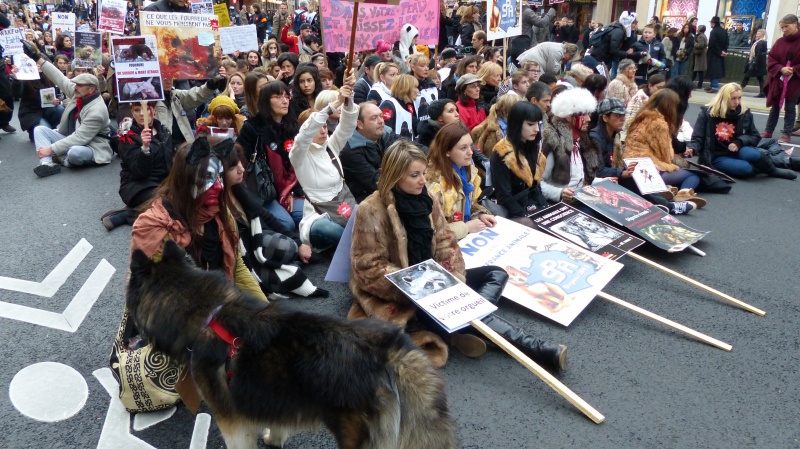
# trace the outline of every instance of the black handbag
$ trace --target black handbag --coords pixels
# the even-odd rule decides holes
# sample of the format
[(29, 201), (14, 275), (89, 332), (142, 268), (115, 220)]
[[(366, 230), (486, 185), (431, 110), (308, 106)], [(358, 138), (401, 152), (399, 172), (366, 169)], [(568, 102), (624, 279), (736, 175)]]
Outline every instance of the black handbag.
[(249, 190), (256, 193), (263, 202), (262, 204), (266, 204), (271, 202), (277, 198), (277, 189), (276, 191), (274, 176), (269, 166), (265, 155), (261, 152), (260, 137), (256, 141), (255, 150), (246, 169), (246, 177), (245, 182)]

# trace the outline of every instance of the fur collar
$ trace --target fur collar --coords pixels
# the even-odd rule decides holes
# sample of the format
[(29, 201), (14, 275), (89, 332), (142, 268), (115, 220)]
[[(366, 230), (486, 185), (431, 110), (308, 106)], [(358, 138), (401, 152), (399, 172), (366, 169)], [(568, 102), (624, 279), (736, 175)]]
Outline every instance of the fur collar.
[(524, 155), (520, 155), (519, 159), (521, 163), (518, 163), (512, 145), (508, 140), (504, 138), (494, 148), (495, 152), (514, 175), (525, 183), (527, 187), (532, 187), (534, 182), (533, 173), (527, 159)]
[[(545, 124), (542, 134), (543, 142), (543, 152), (546, 156), (552, 152), (556, 163), (552, 177), (561, 184), (566, 184), (569, 180), (569, 162), (573, 146), (572, 131), (569, 124), (566, 120), (554, 116), (549, 124)], [(588, 132), (581, 132), (579, 136), (579, 149), (584, 167), (584, 179), (587, 184), (591, 183), (600, 165), (601, 158), (597, 146), (589, 136)]]

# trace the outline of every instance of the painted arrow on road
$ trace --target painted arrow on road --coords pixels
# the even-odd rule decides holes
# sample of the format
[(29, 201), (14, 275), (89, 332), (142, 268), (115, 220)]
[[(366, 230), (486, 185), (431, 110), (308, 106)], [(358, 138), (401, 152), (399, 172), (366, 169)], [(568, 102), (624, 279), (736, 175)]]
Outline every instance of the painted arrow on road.
[(42, 282), (36, 282), (0, 276), (0, 289), (10, 290), (49, 298), (53, 296), (69, 277), (92, 249), (92, 245), (86, 239), (81, 239), (78, 243), (45, 278)]

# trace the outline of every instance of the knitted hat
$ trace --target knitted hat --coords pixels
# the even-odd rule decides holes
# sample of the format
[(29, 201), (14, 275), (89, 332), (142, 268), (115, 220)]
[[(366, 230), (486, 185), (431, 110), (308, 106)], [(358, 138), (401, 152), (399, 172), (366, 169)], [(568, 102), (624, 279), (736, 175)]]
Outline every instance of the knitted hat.
[(625, 58), (626, 59), (623, 59), (619, 62), (618, 73), (622, 73), (626, 70), (628, 66), (637, 64), (633, 61), (633, 60)]
[(98, 89), (100, 88), (99, 81), (97, 77), (88, 73), (84, 73), (74, 77), (71, 81), (75, 84), (80, 85), (91, 85)]
[(477, 76), (473, 74), (468, 73), (461, 76), (456, 83), (456, 91), (459, 91), (467, 85), (474, 83), (482, 83), (481, 79), (477, 77)]
[(391, 51), (393, 45), (389, 42), (383, 39), (377, 41), (376, 48), (377, 53), (383, 53), (387, 51)]
[(209, 103), (208, 110), (213, 116), (213, 111), (219, 106), (227, 106), (232, 110), (234, 114), (239, 114), (240, 110), (233, 99), (225, 95), (218, 95)]
[(453, 103), (453, 100), (447, 99), (441, 99), (433, 101), (429, 104), (428, 109), (428, 114), (430, 119), (436, 121), (444, 112), (445, 107), (449, 103)]
[(559, 94), (552, 101), (551, 106), (551, 110), (554, 115), (561, 118), (566, 118), (570, 116), (583, 113), (588, 114), (594, 112), (597, 106), (597, 102), (594, 96), (586, 89), (578, 88), (565, 91)]

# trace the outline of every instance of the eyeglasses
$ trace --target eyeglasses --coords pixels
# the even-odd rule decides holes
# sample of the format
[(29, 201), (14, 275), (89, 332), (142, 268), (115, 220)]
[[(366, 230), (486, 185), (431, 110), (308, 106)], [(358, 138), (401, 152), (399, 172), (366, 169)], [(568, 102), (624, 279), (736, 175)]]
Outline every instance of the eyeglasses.
[(291, 100), (291, 96), (287, 94), (283, 94), (285, 95), (273, 95), (269, 98), (273, 99), (284, 100), (288, 102)]
[(533, 73), (541, 73), (541, 70), (537, 69), (528, 69), (528, 72)]

